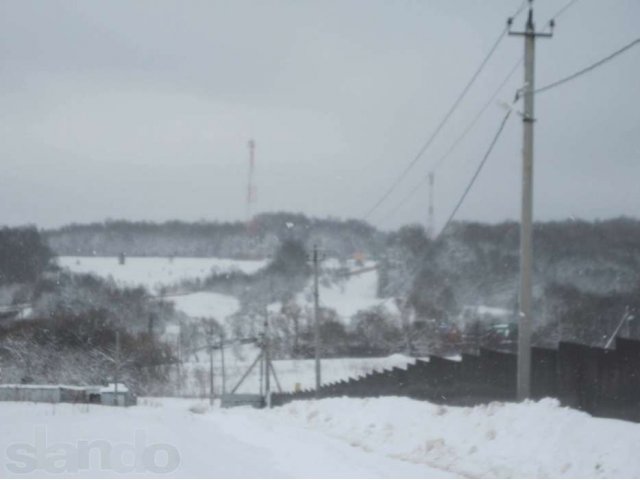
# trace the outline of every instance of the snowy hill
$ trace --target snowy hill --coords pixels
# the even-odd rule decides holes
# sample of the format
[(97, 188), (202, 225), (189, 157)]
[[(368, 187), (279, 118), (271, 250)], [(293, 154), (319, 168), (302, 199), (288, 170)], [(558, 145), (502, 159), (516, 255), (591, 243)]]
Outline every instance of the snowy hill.
[(89, 273), (106, 278), (112, 278), (118, 285), (130, 287), (143, 286), (152, 291), (158, 291), (163, 287), (174, 286), (185, 280), (202, 279), (213, 273), (224, 273), (236, 270), (250, 274), (254, 273), (265, 266), (266, 261), (253, 261), (216, 258), (156, 257), (127, 257), (124, 265), (120, 265), (117, 257), (90, 257), (62, 256), (57, 258), (58, 265), (76, 273)]

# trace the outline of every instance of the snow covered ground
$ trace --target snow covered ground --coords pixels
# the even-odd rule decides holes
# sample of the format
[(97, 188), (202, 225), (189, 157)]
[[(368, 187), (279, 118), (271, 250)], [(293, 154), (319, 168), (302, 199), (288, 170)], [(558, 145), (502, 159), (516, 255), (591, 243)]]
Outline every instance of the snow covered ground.
[[(381, 298), (377, 297), (378, 281), (378, 272), (375, 268), (377, 262), (366, 262), (361, 265), (357, 265), (353, 262), (348, 262), (345, 266), (349, 271), (356, 272), (362, 270), (362, 272), (346, 277), (331, 278), (330, 270), (338, 271), (340, 264), (336, 259), (329, 259), (323, 262), (323, 267), (329, 268), (320, 282), (319, 291), (320, 306), (334, 310), (343, 322), (347, 322), (360, 311), (380, 306), (386, 309), (389, 313), (398, 314), (398, 309), (392, 298)], [(313, 304), (313, 282), (309, 281), (308, 285), (296, 297), (297, 305), (311, 307)], [(278, 303), (269, 305), (269, 311), (278, 312), (282, 306)], [(327, 282), (330, 277), (331, 281)]]
[(383, 453), (366, 452), (340, 440), (295, 424), (282, 422), (270, 412), (242, 408), (233, 410), (207, 409), (206, 405), (195, 405), (193, 401), (163, 399), (142, 401), (140, 406), (128, 408), (62, 404), (55, 405), (20, 403), (0, 403), (0, 476), (56, 477), (201, 477), (246, 478), (373, 478), (403, 477), (407, 478), (452, 477), (449, 473), (426, 466), (387, 457)]
[[(15, 476), (19, 473), (33, 477), (70, 476), (113, 477), (123, 476), (216, 477), (386, 478), (522, 477), (601, 478), (640, 476), (640, 429), (637, 424), (615, 420), (593, 418), (583, 413), (560, 407), (551, 399), (520, 404), (493, 404), (471, 408), (447, 407), (402, 398), (388, 397), (376, 399), (332, 399), (298, 402), (270, 410), (243, 408), (224, 410), (187, 400), (163, 399), (141, 399), (139, 406), (128, 408), (62, 404), (0, 403), (0, 476)], [(103, 467), (99, 461), (104, 458), (108, 460)]]
[[(217, 258), (192, 258), (176, 257), (171, 260), (164, 257), (127, 257), (124, 265), (120, 265), (117, 257), (85, 257), (63, 256), (58, 258), (58, 264), (62, 267), (78, 273), (90, 273), (106, 278), (111, 278), (121, 286), (144, 286), (156, 293), (161, 287), (175, 285), (184, 280), (192, 280), (204, 278), (213, 272), (226, 272), (236, 270), (251, 274), (266, 266), (266, 261), (246, 261)], [(348, 319), (361, 310), (380, 305), (384, 305), (393, 312), (396, 308), (390, 300), (381, 299), (376, 296), (378, 276), (376, 269), (350, 277), (330, 285), (320, 285), (320, 297), (323, 306), (334, 309), (343, 319)], [(233, 299), (212, 293), (200, 292), (191, 296), (184, 296), (171, 298), (176, 302), (176, 306), (189, 315), (222, 317), (235, 313)], [(311, 304), (311, 283), (297, 299), (301, 305)], [(374, 261), (357, 267), (353, 262), (347, 266), (351, 271), (374, 266)], [(332, 258), (325, 262), (326, 266), (335, 269), (340, 265)], [(217, 311), (218, 304), (223, 304), (221, 313)]]
[(174, 285), (184, 280), (204, 278), (214, 272), (226, 272), (237, 270), (250, 274), (255, 272), (266, 265), (266, 261), (247, 261), (217, 258), (196, 258), (176, 257), (171, 260), (165, 257), (127, 257), (124, 265), (120, 265), (117, 257), (84, 257), (62, 256), (57, 259), (60, 266), (78, 273), (90, 273), (106, 278), (111, 277), (117, 283), (123, 286), (144, 286), (153, 291), (157, 291), (160, 287)]
[(399, 397), (388, 397), (375, 399), (350, 399), (342, 398), (292, 403), (268, 413), (280, 419), (326, 433), (365, 450), (384, 454), (391, 457), (444, 469), (462, 476), (511, 478), (516, 477), (612, 478), (617, 477), (637, 478), (640, 474), (640, 429), (638, 424), (616, 420), (594, 418), (585, 413), (561, 407), (556, 400), (547, 399), (537, 402), (503, 404), (498, 402), (472, 408), (440, 406)]
[[(397, 312), (397, 307), (390, 301), (386, 301), (377, 297), (378, 273), (376, 269), (346, 278), (341, 284), (333, 284), (329, 286), (320, 285), (320, 297), (322, 301), (322, 306), (334, 309), (342, 318), (349, 319), (359, 311), (368, 309), (376, 306), (383, 305), (392, 312)], [(375, 264), (371, 263), (366, 266), (371, 267)], [(308, 295), (304, 297), (307, 300)]]
[(166, 299), (173, 302), (176, 309), (181, 311), (193, 318), (214, 318), (222, 323), (228, 317), (237, 312), (240, 308), (240, 303), (235, 297), (213, 292), (198, 292), (188, 294), (163, 297)]
[[(250, 274), (254, 273), (265, 266), (268, 261), (246, 261), (217, 258), (192, 258), (176, 257), (171, 260), (164, 257), (127, 257), (124, 265), (120, 265), (117, 257), (85, 257), (63, 256), (58, 258), (58, 264), (62, 267), (78, 273), (90, 273), (106, 278), (111, 278), (121, 286), (143, 286), (156, 294), (163, 287), (173, 286), (185, 280), (194, 280), (204, 278), (213, 272), (226, 272), (237, 270)], [(322, 282), (320, 289), (321, 306), (335, 310), (341, 319), (346, 322), (359, 311), (383, 305), (389, 312), (397, 313), (397, 308), (392, 299), (377, 298), (378, 270), (371, 270), (329, 283)], [(193, 317), (214, 317), (221, 320), (234, 313), (240, 308), (236, 298), (210, 292), (198, 292), (188, 295), (171, 297), (178, 309)], [(374, 261), (358, 265), (351, 261), (342, 266), (336, 259), (327, 259), (323, 263), (325, 274), (345, 266), (349, 271), (365, 270), (376, 265)], [(299, 305), (310, 307), (312, 303), (312, 282), (296, 298)], [(270, 311), (280, 311), (280, 304), (270, 305)]]
[[(395, 354), (387, 357), (371, 358), (346, 358), (322, 359), (322, 383), (325, 384), (362, 376), (375, 370), (389, 369), (393, 367), (404, 368), (408, 365), (415, 362), (415, 358)], [(283, 391), (288, 392), (294, 391), (297, 385), (302, 389), (315, 388), (315, 364), (313, 359), (293, 359), (291, 360), (274, 360), (273, 365)], [(182, 374), (186, 376), (180, 393), (184, 395), (209, 396), (209, 364), (208, 353), (199, 353), (197, 362), (194, 355), (184, 364)], [(225, 355), (225, 366), (227, 391), (231, 390), (251, 365), (259, 352), (252, 346), (244, 346), (240, 352), (229, 349)], [(256, 367), (239, 388), (237, 393), (257, 393), (260, 388), (260, 370)], [(216, 396), (221, 393), (222, 374), (220, 352), (214, 351), (214, 391)], [(278, 390), (272, 379), (272, 390)]]

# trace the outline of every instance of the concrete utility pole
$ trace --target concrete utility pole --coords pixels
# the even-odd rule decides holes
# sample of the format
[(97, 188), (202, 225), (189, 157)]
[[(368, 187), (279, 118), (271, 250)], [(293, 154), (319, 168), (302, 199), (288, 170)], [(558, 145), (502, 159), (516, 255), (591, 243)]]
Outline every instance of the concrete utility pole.
[(214, 326), (211, 320), (206, 325), (207, 344), (207, 348), (209, 355), (209, 385), (210, 389), (209, 396), (209, 400), (210, 406), (213, 406), (214, 400), (214, 363), (213, 359), (214, 345)]
[[(523, 400), (530, 397), (531, 377), (531, 342), (532, 320), (533, 254), (533, 178), (534, 126), (535, 118), (534, 114), (535, 66), (535, 37), (550, 37), (552, 33), (536, 32), (533, 20), (533, 0), (529, 0), (529, 7), (528, 18), (523, 32), (516, 32), (508, 31), (510, 35), (523, 36), (525, 41), (524, 74), (525, 84), (522, 91), (524, 101), (523, 124), (523, 163), (520, 244), (520, 283), (519, 304), (518, 339), (517, 398)], [(511, 18), (507, 23), (511, 27)]]
[(319, 302), (319, 262), (317, 245), (314, 245), (313, 250), (314, 287), (314, 330), (315, 352), (315, 361), (316, 391), (319, 391), (321, 383), (321, 373), (320, 350), (320, 335)]
[(428, 218), (427, 234), (430, 239), (435, 238), (435, 229), (434, 206), (434, 173), (433, 171), (428, 174), (429, 190), (429, 195)]
[(115, 360), (114, 391), (114, 405), (118, 406), (118, 385), (119, 381), (120, 359), (120, 336), (119, 331), (116, 331), (116, 336), (115, 341), (116, 339), (115, 352)]
[(221, 334), (220, 341), (221, 366), (222, 376), (222, 394), (226, 394), (226, 378), (225, 363), (224, 346), (225, 348), (224, 330)]
[(214, 382), (213, 359), (213, 345), (210, 343), (208, 347), (209, 355), (209, 370), (210, 396), (209, 394), (210, 400), (210, 405), (212, 406), (214, 402)]
[(269, 306), (265, 306), (264, 334), (264, 355), (265, 377), (265, 396), (267, 403), (267, 407), (271, 408), (270, 407), (270, 373), (269, 368), (270, 364), (269, 339), (268, 307)]

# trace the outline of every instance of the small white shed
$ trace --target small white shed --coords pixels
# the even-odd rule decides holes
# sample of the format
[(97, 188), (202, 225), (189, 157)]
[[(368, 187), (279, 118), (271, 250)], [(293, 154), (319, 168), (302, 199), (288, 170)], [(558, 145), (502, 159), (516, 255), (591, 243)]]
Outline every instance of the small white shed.
[(106, 387), (101, 387), (100, 392), (101, 404), (105, 405), (120, 406), (127, 406), (136, 405), (136, 398), (123, 383), (118, 383), (116, 389), (116, 384), (110, 382)]

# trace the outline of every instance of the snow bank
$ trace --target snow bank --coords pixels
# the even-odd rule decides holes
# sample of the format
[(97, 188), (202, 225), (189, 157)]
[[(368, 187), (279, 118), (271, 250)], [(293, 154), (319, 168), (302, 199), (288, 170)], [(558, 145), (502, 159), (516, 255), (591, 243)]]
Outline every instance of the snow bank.
[(615, 420), (594, 418), (584, 413), (559, 406), (557, 401), (550, 399), (519, 404), (492, 403), (488, 405), (470, 408), (441, 406), (398, 397), (387, 397), (375, 399), (350, 399), (344, 398), (315, 401), (295, 402), (268, 412), (279, 420), (288, 421), (327, 433), (368, 451), (374, 451), (392, 457), (448, 470), (463, 476), (482, 477), (586, 477), (590, 478), (637, 477), (640, 473), (640, 428), (637, 424)]

